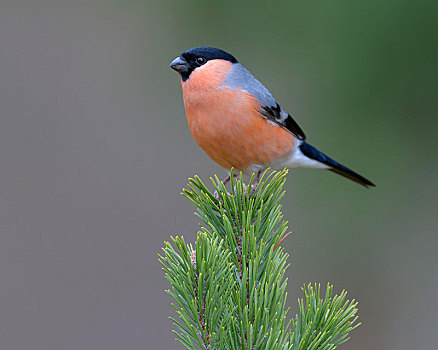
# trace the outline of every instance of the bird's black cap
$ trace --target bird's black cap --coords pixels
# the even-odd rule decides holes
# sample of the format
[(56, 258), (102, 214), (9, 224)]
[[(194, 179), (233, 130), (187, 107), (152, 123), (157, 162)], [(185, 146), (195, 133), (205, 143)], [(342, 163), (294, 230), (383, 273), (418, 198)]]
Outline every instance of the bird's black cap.
[(189, 59), (195, 57), (203, 57), (208, 60), (219, 59), (229, 61), (232, 63), (236, 63), (238, 62), (236, 58), (230, 54), (222, 50), (217, 48), (207, 47), (196, 47), (185, 51), (181, 54), (184, 58)]

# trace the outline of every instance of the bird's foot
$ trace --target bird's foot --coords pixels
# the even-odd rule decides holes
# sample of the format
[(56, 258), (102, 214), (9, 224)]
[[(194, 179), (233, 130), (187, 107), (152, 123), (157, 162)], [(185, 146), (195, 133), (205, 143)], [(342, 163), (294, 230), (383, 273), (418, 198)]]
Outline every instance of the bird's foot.
[[(258, 171), (251, 185), (248, 198), (252, 198), (258, 186), (261, 174), (261, 170), (259, 171)], [(223, 204), (223, 202), (217, 190), (215, 190), (213, 194), (213, 195), (219, 202)], [(230, 180), (230, 177), (229, 175), (226, 179), (222, 180), (222, 182), (225, 186)], [(244, 190), (244, 192), (246, 192), (248, 187), (247, 185), (243, 184)], [(228, 192), (227, 193), (228, 195), (232, 195)]]
[(213, 194), (213, 195), (217, 200), (221, 202), (222, 201), (217, 190), (215, 190)]
[(252, 198), (254, 194), (257, 187), (257, 184), (252, 184), (251, 187), (249, 194), (249, 198)]
[[(259, 182), (261, 171), (259, 171), (256, 175), (253, 182), (252, 182), (250, 190), (248, 196), (248, 198), (251, 198), (254, 194), (257, 188)], [(243, 188), (244, 192), (242, 193), (246, 193), (249, 185), (243, 184)]]
[(261, 169), (256, 175), (252, 184), (251, 183), (251, 188), (249, 194), (249, 198), (252, 198), (256, 190), (259, 183), (261, 173)]
[[(223, 204), (223, 202), (217, 190), (215, 190), (213, 194), (213, 195), (219, 202)], [(228, 176), (228, 177), (221, 181), (224, 185), (225, 186), (230, 180), (230, 176)], [(231, 195), (229, 194), (231, 193), (227, 192), (228, 195)]]

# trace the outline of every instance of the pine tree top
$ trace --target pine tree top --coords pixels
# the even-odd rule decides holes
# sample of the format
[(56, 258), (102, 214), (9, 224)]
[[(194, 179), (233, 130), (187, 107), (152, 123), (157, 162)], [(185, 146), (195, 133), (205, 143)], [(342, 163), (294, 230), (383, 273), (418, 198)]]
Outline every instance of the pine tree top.
[(231, 172), (230, 193), (217, 177), (210, 179), (217, 195), (211, 192), (198, 176), (189, 180), (188, 189), (182, 192), (197, 208), (196, 215), (202, 222), (195, 246), (186, 243), (183, 237), (172, 238), (173, 245), (165, 241), (164, 255), (159, 257), (166, 277), (172, 288), (167, 292), (173, 297), (178, 318), (173, 318), (177, 340), (187, 349), (257, 349), (332, 350), (347, 340), (349, 332), (360, 325), (356, 322), (357, 302), (345, 300), (346, 292), (333, 296), (333, 286), (328, 285), (323, 298), (318, 284), (303, 286), (304, 299), (299, 300), (297, 316), (287, 321), (286, 293), (287, 279), (285, 275), (288, 255), (279, 245), (287, 234), (287, 222), (283, 220), (280, 201), (284, 195), (283, 187), (286, 180), (287, 169), (279, 172), (265, 172), (256, 187), (251, 189), (252, 177), (248, 186), (244, 184), (242, 174), (237, 179)]

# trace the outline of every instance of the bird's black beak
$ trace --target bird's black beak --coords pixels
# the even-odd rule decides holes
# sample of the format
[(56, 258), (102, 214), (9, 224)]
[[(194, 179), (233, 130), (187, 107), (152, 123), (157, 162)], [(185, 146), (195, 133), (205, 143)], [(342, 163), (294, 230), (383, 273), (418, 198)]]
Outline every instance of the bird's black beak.
[(176, 71), (180, 73), (187, 73), (189, 69), (188, 64), (185, 59), (179, 56), (176, 59), (171, 62), (170, 67)]

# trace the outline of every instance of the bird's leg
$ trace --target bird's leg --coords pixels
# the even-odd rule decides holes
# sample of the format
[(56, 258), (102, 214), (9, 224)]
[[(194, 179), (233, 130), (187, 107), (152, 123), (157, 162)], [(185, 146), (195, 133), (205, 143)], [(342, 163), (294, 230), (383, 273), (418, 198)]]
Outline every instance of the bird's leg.
[[(228, 176), (228, 177), (221, 181), (224, 185), (224, 186), (230, 181), (230, 177), (231, 175)], [(220, 201), (220, 197), (217, 191), (218, 190), (215, 190), (213, 195), (214, 195), (215, 198)]]
[(257, 173), (251, 186), (251, 189), (249, 194), (249, 198), (251, 198), (253, 195), (258, 185), (260, 179), (261, 171), (260, 169)]
[(225, 185), (230, 181), (231, 175), (232, 174), (228, 175), (228, 177), (223, 180), (222, 181), (223, 184)]

